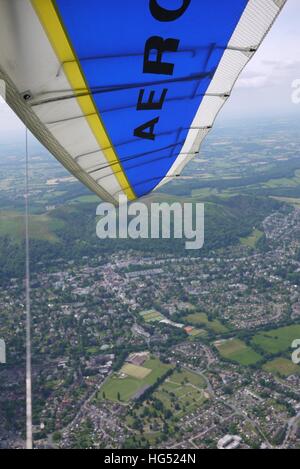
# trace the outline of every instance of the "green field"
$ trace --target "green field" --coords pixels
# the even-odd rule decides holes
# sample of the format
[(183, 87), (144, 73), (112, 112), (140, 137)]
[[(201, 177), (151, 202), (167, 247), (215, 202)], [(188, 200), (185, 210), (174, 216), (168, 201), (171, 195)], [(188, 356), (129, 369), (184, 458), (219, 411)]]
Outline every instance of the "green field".
[[(30, 218), (30, 235), (31, 239), (48, 241), (53, 242), (58, 242), (58, 239), (55, 233), (56, 230), (61, 228), (65, 225), (63, 221), (52, 218), (46, 215), (32, 215)], [(17, 212), (0, 212), (0, 236), (7, 236), (19, 242), (25, 238), (25, 221), (24, 214)]]
[(154, 445), (156, 436), (160, 436), (164, 426), (167, 422), (171, 433), (182, 417), (192, 413), (200, 408), (210, 397), (206, 390), (206, 382), (201, 376), (188, 370), (176, 371), (163, 382), (148, 401), (138, 405), (131, 416), (127, 416), (126, 422), (129, 427), (134, 427), (136, 421), (142, 418), (143, 424), (143, 434), (150, 444)]
[(248, 366), (255, 364), (263, 358), (261, 356), (239, 339), (232, 339), (230, 340), (215, 342), (215, 346), (219, 352), (221, 356), (225, 358), (236, 362), (242, 365)]
[(71, 199), (71, 203), (93, 203), (98, 204), (102, 201), (101, 200), (97, 195), (85, 195), (76, 198), (72, 200)]
[(139, 379), (145, 379), (151, 372), (152, 371), (148, 368), (127, 363), (127, 364), (124, 365), (120, 371), (120, 373), (122, 373), (131, 377)]
[(288, 377), (292, 375), (299, 375), (300, 373), (300, 366), (299, 366), (295, 364), (290, 360), (283, 358), (278, 358), (268, 363), (263, 366), (264, 370), (271, 373), (276, 374), (282, 377)]
[(200, 329), (194, 328), (192, 331), (188, 332), (188, 334), (191, 338), (196, 337), (203, 337), (203, 338), (208, 336), (208, 332), (206, 330), (202, 329)]
[(120, 395), (121, 401), (125, 402), (129, 402), (139, 390), (148, 385), (152, 385), (169, 370), (173, 367), (169, 365), (164, 364), (158, 359), (150, 359), (144, 363), (144, 368), (150, 370), (150, 373), (142, 379), (130, 376), (124, 377), (125, 378), (120, 377), (120, 373), (114, 373), (112, 377), (107, 381), (101, 389), (100, 392), (99, 398), (103, 400), (103, 393), (105, 394), (105, 398), (112, 401), (118, 401), (118, 392)]
[(296, 176), (295, 177), (287, 178), (283, 178), (271, 179), (267, 182), (261, 185), (264, 187), (269, 189), (278, 188), (283, 188), (281, 187), (288, 188), (299, 187), (300, 183), (300, 178)]
[(216, 195), (218, 195), (218, 190), (216, 189), (204, 188), (206, 189), (197, 189), (192, 191), (192, 197), (195, 197), (199, 199), (203, 199)]
[(154, 394), (153, 397), (161, 401), (166, 409), (170, 411), (173, 417), (181, 418), (185, 415), (194, 411), (200, 407), (209, 397), (207, 393), (205, 392), (206, 384), (202, 377), (194, 373), (184, 370), (180, 372), (174, 372), (174, 374), (165, 381)]
[(264, 234), (263, 232), (256, 229), (255, 229), (251, 235), (247, 237), (243, 238), (240, 238), (240, 240), (241, 244), (252, 248), (255, 248), (260, 239), (262, 238)]
[(271, 197), (274, 199), (278, 201), (286, 203), (291, 205), (297, 208), (299, 208), (300, 204), (300, 198), (282, 197)]
[(148, 311), (144, 311), (140, 313), (140, 315), (144, 320), (146, 322), (158, 322), (164, 319), (164, 316), (162, 315), (158, 312), (154, 310), (150, 310)]
[(189, 315), (184, 318), (188, 323), (194, 326), (205, 326), (210, 330), (211, 330), (216, 333), (220, 333), (220, 334), (228, 332), (228, 330), (224, 325), (223, 326), (219, 320), (215, 320), (209, 321), (208, 316), (204, 313), (195, 313)]
[(300, 338), (300, 325), (294, 325), (259, 333), (253, 337), (253, 342), (255, 345), (260, 347), (264, 352), (271, 354), (275, 354), (286, 351), (290, 349), (293, 341)]
[(193, 372), (191, 372), (187, 370), (183, 370), (179, 372), (175, 371), (170, 378), (168, 378), (167, 382), (171, 382), (176, 384), (177, 385), (181, 384), (182, 385), (188, 382), (189, 383), (200, 388), (205, 388), (206, 386), (206, 382), (202, 376)]

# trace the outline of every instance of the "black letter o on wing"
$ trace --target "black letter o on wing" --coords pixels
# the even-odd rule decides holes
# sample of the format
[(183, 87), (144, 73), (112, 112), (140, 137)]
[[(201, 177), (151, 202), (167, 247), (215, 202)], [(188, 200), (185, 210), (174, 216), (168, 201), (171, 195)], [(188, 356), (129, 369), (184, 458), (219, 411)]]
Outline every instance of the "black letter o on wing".
[(183, 0), (183, 5), (178, 9), (174, 10), (170, 10), (163, 7), (158, 4), (158, 0), (150, 0), (150, 9), (151, 13), (156, 20), (163, 22), (169, 22), (174, 21), (181, 17), (185, 12), (189, 6), (191, 2), (191, 0)]

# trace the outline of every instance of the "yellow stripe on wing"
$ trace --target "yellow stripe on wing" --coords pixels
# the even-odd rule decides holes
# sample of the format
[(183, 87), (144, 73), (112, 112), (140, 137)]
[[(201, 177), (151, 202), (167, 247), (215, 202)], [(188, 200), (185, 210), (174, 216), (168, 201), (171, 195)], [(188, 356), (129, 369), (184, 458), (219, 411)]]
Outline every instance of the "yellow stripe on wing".
[(80, 90), (80, 93), (85, 92), (90, 93), (86, 96), (77, 96), (77, 100), (94, 135), (108, 162), (112, 164), (112, 169), (121, 187), (129, 200), (134, 200), (136, 197), (122, 168), (121, 163), (116, 165), (115, 162), (119, 160), (112, 143), (109, 138), (94, 101), (85, 78), (78, 59), (68, 37), (53, 1), (54, 0), (30, 0), (49, 39), (56, 54), (63, 67), (66, 76), (75, 94)]

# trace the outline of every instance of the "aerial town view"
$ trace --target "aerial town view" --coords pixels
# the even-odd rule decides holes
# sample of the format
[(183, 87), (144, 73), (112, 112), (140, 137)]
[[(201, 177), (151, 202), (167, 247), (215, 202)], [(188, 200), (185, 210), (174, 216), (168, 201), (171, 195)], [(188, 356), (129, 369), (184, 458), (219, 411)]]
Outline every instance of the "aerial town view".
[[(88, 164), (96, 152), (86, 148), (89, 136), (81, 140), (80, 116), (72, 117), (73, 132), (69, 142), (58, 139), (59, 131), (65, 139), (68, 129), (61, 131), (55, 114), (61, 105), (68, 113), (81, 108), (60, 101), (68, 98), (61, 94), (54, 103), (54, 90), (34, 95), (34, 84), (24, 101), (43, 120), (43, 106), (49, 106), (47, 117), (50, 130), (44, 147), (41, 133), (35, 133), (35, 117), (27, 122), (22, 105), (0, 101), (0, 449), (95, 449), (117, 454), (144, 454), (152, 450), (160, 454), (183, 455), (179, 462), (196, 463), (187, 456), (202, 450), (300, 450), (300, 105), (291, 97), (300, 66), (294, 50), (285, 60), (285, 48), (273, 50), (283, 34), (286, 44), (300, 34), (294, 12), (300, 13), (298, 1), (288, 0), (281, 17), (279, 12), (286, 2), (269, 0), (232, 0), (233, 16), (241, 9), (255, 8), (270, 26), (272, 7), (279, 18), (252, 67), (242, 75), (228, 108), (190, 160), (188, 166), (176, 168), (176, 157), (169, 168), (161, 167), (159, 181), (145, 161), (134, 167), (125, 157), (104, 167), (105, 175), (92, 180), (97, 161), (78, 170), (83, 154)], [(176, 236), (139, 237), (97, 236), (101, 200), (114, 207), (121, 188), (129, 200), (132, 191), (142, 206), (204, 204), (204, 243), (201, 249), (186, 249), (186, 240)], [(140, 2), (148, 6), (158, 25), (185, 24), (179, 17), (200, 6), (196, 0), (172, 2), (152, 0)], [(78, 21), (69, 21), (70, 9), (66, 0), (46, 1), (49, 15), (59, 14), (77, 48), (81, 47), (72, 28)], [(46, 21), (41, 0), (11, 0), (15, 7), (26, 10), (27, 28), (35, 10), (41, 22)], [(156, 144), (157, 121), (135, 130), (135, 136)], [(81, 87), (75, 100), (83, 99), (87, 110), (98, 97), (94, 89), (82, 98)], [(159, 105), (154, 90), (148, 101), (140, 95), (138, 106), (142, 108)], [(83, 58), (83, 70), (88, 80), (96, 58)], [(64, 61), (56, 77), (65, 86), (68, 69)], [(127, 172), (126, 177), (108, 172), (121, 161)], [(6, 75), (4, 52), (0, 44), (0, 78)], [(163, 149), (165, 162), (169, 135), (166, 131), (159, 144)], [(9, 15), (9, 1), (0, 0), (0, 14)], [(14, 90), (12, 70), (7, 80), (9, 101)], [(148, 66), (155, 73), (151, 51), (160, 46), (150, 43)], [(104, 122), (115, 139), (113, 119), (105, 117)], [(71, 160), (73, 139), (82, 154)], [(47, 41), (44, 46), (50, 67), (53, 52)], [(123, 95), (118, 96), (122, 112), (130, 108)], [(122, 156), (123, 146), (132, 151), (131, 140), (116, 146)], [(176, 231), (176, 217), (169, 216), (170, 230)], [(41, 34), (42, 28), (33, 22), (34, 34)], [(160, 166), (161, 150), (157, 149), (155, 164)], [(140, 148), (139, 159), (152, 152)], [(171, 58), (177, 50), (171, 43), (168, 50)], [(61, 144), (50, 143), (50, 131)], [(161, 57), (155, 66), (168, 67)], [(107, 107), (111, 104), (106, 95), (102, 98)], [(110, 69), (111, 55), (104, 55)], [(173, 157), (179, 144), (177, 134)], [(133, 64), (139, 54), (130, 55)], [(85, 8), (81, 21), (87, 21)], [(133, 457), (131, 467), (139, 464)], [(278, 103), (272, 99), (276, 91)]]

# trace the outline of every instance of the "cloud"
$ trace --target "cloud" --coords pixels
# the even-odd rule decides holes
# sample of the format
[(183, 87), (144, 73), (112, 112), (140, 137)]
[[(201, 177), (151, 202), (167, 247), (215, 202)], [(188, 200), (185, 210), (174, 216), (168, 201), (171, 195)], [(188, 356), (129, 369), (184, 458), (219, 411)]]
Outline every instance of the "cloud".
[[(270, 32), (267, 36), (259, 50), (247, 66), (236, 85), (237, 89), (244, 90), (253, 90), (252, 99), (257, 100), (257, 106), (260, 107), (261, 97), (260, 90), (265, 91), (270, 88), (274, 94), (274, 87), (277, 87), (277, 96), (285, 97), (289, 91), (292, 82), (296, 79), (300, 78), (300, 52), (299, 45), (300, 37), (299, 26), (300, 4), (299, 0), (289, 0)], [(256, 97), (254, 93), (256, 89), (258, 93)]]
[(278, 86), (277, 87), (286, 86), (286, 83), (290, 83), (300, 77), (300, 61), (296, 60), (293, 61), (289, 60), (285, 61), (263, 60), (254, 64), (256, 66), (249, 67), (241, 76), (236, 85), (237, 88), (261, 88)]
[(249, 77), (244, 77), (239, 79), (236, 86), (238, 88), (260, 88), (266, 86), (268, 81), (268, 77), (264, 76), (261, 76), (257, 75), (259, 76)]

